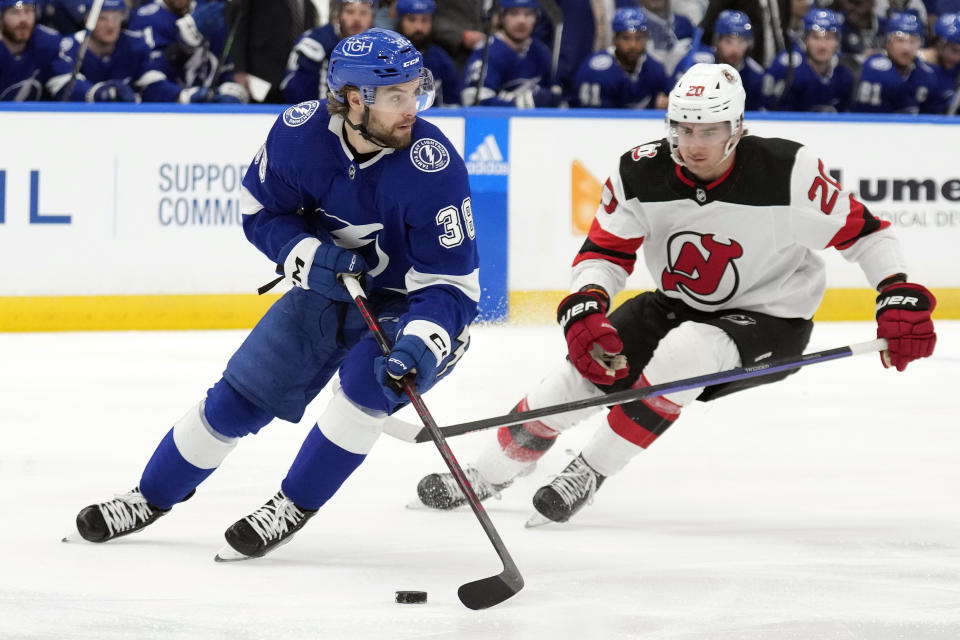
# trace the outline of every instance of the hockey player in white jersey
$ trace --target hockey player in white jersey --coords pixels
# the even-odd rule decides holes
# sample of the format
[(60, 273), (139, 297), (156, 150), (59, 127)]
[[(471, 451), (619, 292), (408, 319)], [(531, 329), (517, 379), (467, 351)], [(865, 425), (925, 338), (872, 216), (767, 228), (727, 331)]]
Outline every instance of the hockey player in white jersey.
[[(812, 319), (825, 291), (825, 267), (818, 250), (835, 250), (860, 266), (871, 286), (877, 288), (877, 335), (890, 343), (884, 364), (902, 371), (913, 360), (931, 355), (936, 341), (931, 315), (936, 299), (924, 286), (909, 281), (901, 249), (888, 224), (875, 218), (861, 202), (826, 173), (823, 162), (808, 148), (789, 140), (743, 135), (744, 91), (738, 72), (727, 64), (694, 64), (669, 95), (665, 139), (645, 143), (623, 154), (603, 188), (602, 199), (587, 239), (573, 262), (571, 293), (559, 303), (558, 318), (568, 343), (569, 359), (531, 389), (514, 410), (520, 412), (621, 390), (655, 385), (801, 354), (812, 331)], [(536, 513), (529, 523), (564, 522), (590, 501), (600, 485), (661, 436), (694, 400), (709, 401), (737, 391), (785, 378), (787, 372), (638, 400), (609, 409), (606, 422), (566, 468), (533, 496)], [(597, 409), (585, 409), (499, 429), (467, 473), (479, 495), (488, 498), (530, 470), (561, 434)], [(446, 510), (464, 502), (449, 474), (429, 474), (418, 485), (419, 498), (427, 506)], [(628, 300), (607, 316), (612, 298), (623, 289), (642, 245), (645, 262), (658, 287)]]

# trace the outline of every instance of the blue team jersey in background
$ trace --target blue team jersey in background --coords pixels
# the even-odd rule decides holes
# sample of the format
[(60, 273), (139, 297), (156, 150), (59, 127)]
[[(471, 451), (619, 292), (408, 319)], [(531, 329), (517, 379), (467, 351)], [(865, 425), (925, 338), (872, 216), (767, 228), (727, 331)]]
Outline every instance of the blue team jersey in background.
[(785, 86), (787, 71), (787, 52), (780, 52), (767, 70), (764, 82), (765, 106), (769, 109), (777, 109), (783, 111), (841, 112), (849, 110), (854, 81), (853, 73), (847, 68), (839, 64), (839, 57), (835, 55), (831, 68), (826, 76), (822, 76), (810, 67), (805, 56), (795, 50), (792, 54), (793, 71), (790, 86)]
[(430, 319), (455, 336), (476, 317), (479, 297), (478, 258), (467, 174), (464, 162), (438, 127), (418, 118), (413, 128), (412, 143), (407, 149), (386, 149), (358, 166), (344, 144), (342, 117), (327, 115), (325, 101), (311, 101), (290, 107), (279, 117), (243, 180), (244, 230), (249, 240), (272, 261), (280, 263), (284, 248), (305, 232), (359, 253), (366, 262), (374, 288), (407, 292), (410, 307), (405, 317)]
[[(65, 54), (70, 45), (68, 40), (48, 27), (37, 25), (34, 29), (21, 54), (13, 57), (5, 45), (0, 44), (0, 101), (29, 101), (39, 100), (55, 92), (68, 81), (72, 70), (72, 64)], [(58, 77), (63, 78), (56, 87), (48, 85), (51, 79)]]
[[(478, 103), (487, 106), (513, 106), (516, 95), (521, 92), (541, 87), (550, 87), (551, 50), (538, 40), (532, 39), (527, 47), (518, 52), (511, 47), (497, 34), (490, 39), (488, 61)], [(483, 47), (479, 47), (471, 54), (466, 64), (463, 82), (463, 103), (472, 104), (482, 65)]]
[(658, 93), (667, 93), (671, 89), (663, 65), (652, 57), (645, 55), (641, 57), (632, 73), (625, 71), (618, 63), (611, 47), (608, 51), (595, 53), (584, 61), (574, 77), (571, 106), (582, 107), (625, 108), (643, 109), (653, 107), (653, 101)]
[(935, 101), (932, 97), (938, 92), (938, 80), (932, 67), (920, 58), (916, 59), (914, 64), (904, 77), (885, 53), (870, 56), (864, 63), (851, 107), (852, 111), (858, 112), (931, 113)]

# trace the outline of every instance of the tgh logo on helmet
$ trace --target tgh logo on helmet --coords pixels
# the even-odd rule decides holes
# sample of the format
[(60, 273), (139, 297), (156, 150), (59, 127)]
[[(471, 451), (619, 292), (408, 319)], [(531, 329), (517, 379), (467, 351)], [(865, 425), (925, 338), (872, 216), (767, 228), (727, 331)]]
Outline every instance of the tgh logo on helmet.
[(354, 38), (352, 38), (343, 43), (342, 49), (343, 55), (353, 57), (360, 57), (372, 51), (374, 43), (369, 40)]

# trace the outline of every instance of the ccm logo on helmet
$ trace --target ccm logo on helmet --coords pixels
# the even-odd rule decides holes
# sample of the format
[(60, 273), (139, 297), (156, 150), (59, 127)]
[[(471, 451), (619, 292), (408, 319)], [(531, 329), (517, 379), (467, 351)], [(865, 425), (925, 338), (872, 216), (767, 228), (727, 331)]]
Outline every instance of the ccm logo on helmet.
[(373, 46), (373, 42), (368, 40), (354, 39), (348, 39), (343, 45), (342, 49), (343, 55), (347, 56), (358, 57), (362, 56), (372, 51)]

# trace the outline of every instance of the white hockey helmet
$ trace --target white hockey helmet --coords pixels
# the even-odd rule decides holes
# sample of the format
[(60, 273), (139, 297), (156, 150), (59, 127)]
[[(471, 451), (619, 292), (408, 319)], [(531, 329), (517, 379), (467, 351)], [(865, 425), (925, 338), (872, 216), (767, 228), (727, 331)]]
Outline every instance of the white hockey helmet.
[(677, 151), (678, 137), (674, 125), (684, 123), (708, 123), (727, 122), (730, 128), (730, 137), (725, 148), (724, 159), (733, 151), (740, 139), (739, 131), (743, 121), (746, 94), (738, 70), (727, 64), (697, 63), (688, 69), (679, 80), (669, 95), (666, 117), (667, 139), (670, 145), (672, 158), (680, 165), (684, 164)]

